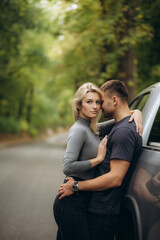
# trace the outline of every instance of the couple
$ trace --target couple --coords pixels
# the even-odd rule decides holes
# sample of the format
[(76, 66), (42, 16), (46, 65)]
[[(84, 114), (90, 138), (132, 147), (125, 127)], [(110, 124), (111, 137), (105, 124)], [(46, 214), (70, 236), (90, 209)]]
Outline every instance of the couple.
[[(100, 89), (91, 83), (84, 83), (77, 91), (73, 103), (73, 112), (76, 123), (71, 128), (69, 132), (67, 147), (65, 152), (63, 170), (66, 175), (65, 183), (60, 186), (59, 193), (54, 202), (54, 216), (58, 226), (57, 240), (113, 240), (118, 227), (120, 207), (121, 202), (134, 160), (139, 153), (142, 145), (141, 131), (142, 119), (141, 112), (137, 111), (131, 114), (127, 104), (128, 93), (127, 89), (123, 82), (116, 80), (111, 80), (104, 83)], [(116, 122), (114, 126), (109, 133), (107, 137), (106, 136), (100, 141), (98, 134), (99, 129), (97, 124), (100, 116), (100, 108), (106, 117), (113, 117)], [(101, 125), (105, 128), (105, 123)]]

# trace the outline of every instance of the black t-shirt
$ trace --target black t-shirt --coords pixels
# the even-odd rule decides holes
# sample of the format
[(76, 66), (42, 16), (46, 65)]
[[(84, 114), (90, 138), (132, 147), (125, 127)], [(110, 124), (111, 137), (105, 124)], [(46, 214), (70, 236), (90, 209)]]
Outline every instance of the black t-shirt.
[(118, 214), (120, 209), (121, 200), (123, 196), (124, 189), (128, 180), (129, 174), (132, 168), (132, 166), (135, 161), (136, 157), (139, 153), (142, 145), (142, 139), (140, 135), (136, 131), (136, 127), (134, 122), (128, 123), (130, 116), (127, 116), (115, 124), (115, 125), (111, 131), (108, 136), (107, 149), (107, 153), (105, 159), (99, 166), (97, 169), (96, 177), (100, 176), (110, 171), (110, 160), (115, 159), (123, 160), (131, 163), (131, 164), (121, 186), (113, 188), (103, 191), (98, 191), (94, 192), (93, 191), (88, 210), (90, 212), (101, 214)]

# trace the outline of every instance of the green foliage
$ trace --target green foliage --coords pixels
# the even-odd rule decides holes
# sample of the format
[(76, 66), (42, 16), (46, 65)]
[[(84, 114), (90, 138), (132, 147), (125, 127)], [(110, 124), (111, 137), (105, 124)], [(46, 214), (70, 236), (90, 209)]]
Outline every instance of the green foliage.
[(37, 129), (33, 127), (30, 127), (28, 131), (28, 132), (30, 135), (31, 136), (35, 138), (36, 136), (37, 138), (38, 133)]
[(20, 130), (23, 132), (27, 132), (29, 129), (29, 125), (26, 120), (23, 120), (23, 118), (20, 122)]
[[(9, 1), (5, 0), (0, 0), (0, 34), (1, 38), (0, 45), (0, 114), (2, 121), (2, 127), (0, 127), (0, 132), (15, 132), (24, 131), (28, 132), (33, 136), (38, 135), (38, 130), (51, 127), (55, 130), (61, 126), (65, 127), (71, 125), (73, 121), (71, 106), (73, 97), (76, 90), (83, 82), (93, 82), (99, 86), (108, 79), (117, 78), (126, 82), (131, 95), (133, 89), (138, 91), (151, 84), (159, 81), (160, 73), (160, 43), (159, 39), (160, 35), (160, 7), (159, 0), (147, 0), (133, 1), (119, 0), (114, 2), (110, 0), (103, 1), (99, 0), (64, 0), (60, 1), (52, 0), (48, 1), (36, 0), (24, 0), (20, 1), (16, 0)], [(5, 120), (10, 122), (5, 125)], [(11, 127), (7, 130), (8, 125)]]
[(140, 90), (149, 85), (157, 82), (160, 81), (159, 67), (160, 65), (160, 56), (158, 53), (160, 50), (160, 40), (159, 42), (160, 34), (160, 20), (159, 16), (160, 12), (160, 5), (158, 0), (150, 1), (152, 0), (146, 0), (148, 1), (141, 0), (141, 7), (142, 5), (141, 11), (146, 25), (149, 25), (152, 30), (149, 34), (151, 38), (151, 40), (145, 43), (142, 43), (137, 46), (138, 66), (137, 64), (138, 74), (139, 88)]
[(13, 118), (14, 117), (7, 118), (1, 117), (0, 120), (0, 132), (3, 133), (17, 133), (15, 134), (19, 133), (20, 129), (20, 122)]

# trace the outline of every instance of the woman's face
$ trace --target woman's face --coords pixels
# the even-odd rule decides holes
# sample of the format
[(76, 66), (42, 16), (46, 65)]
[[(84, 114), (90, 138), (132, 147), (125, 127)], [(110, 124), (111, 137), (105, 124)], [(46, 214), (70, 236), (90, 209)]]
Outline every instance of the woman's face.
[(92, 120), (90, 119), (97, 117), (97, 115), (98, 115), (101, 108), (101, 99), (98, 93), (96, 92), (88, 92), (82, 100), (82, 102), (80, 106), (79, 107), (79, 116), (80, 116), (88, 120)]

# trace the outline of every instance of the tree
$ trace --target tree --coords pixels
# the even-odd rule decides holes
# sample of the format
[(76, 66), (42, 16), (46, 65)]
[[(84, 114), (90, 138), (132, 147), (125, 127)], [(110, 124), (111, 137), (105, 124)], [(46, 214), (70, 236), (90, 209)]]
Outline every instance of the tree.
[[(71, 35), (72, 44), (69, 50), (64, 52), (64, 57), (63, 66), (68, 76), (72, 78), (76, 89), (82, 83), (86, 81), (92, 81), (99, 85), (108, 79), (117, 78), (123, 81), (125, 81), (129, 89), (130, 100), (134, 98), (137, 91), (138, 84), (140, 80), (139, 75), (139, 65), (143, 64), (139, 60), (138, 50), (140, 46), (144, 46), (152, 42), (153, 34), (153, 25), (149, 20), (153, 14), (153, 10), (148, 8), (150, 4), (155, 7), (158, 3), (158, 0), (154, 0), (155, 4), (148, 3), (148, 1), (133, 1), (119, 0), (114, 3), (110, 0), (83, 1), (75, 1), (63, 1), (62, 5), (67, 3), (69, 7), (65, 11), (63, 7), (63, 13), (59, 17), (63, 18), (61, 29), (62, 34), (64, 35), (67, 42), (67, 35)], [(158, 17), (159, 10), (157, 10), (157, 15)], [(142, 83), (145, 79), (141, 79)], [(147, 15), (147, 18), (143, 17)], [(157, 21), (159, 20), (157, 16)]]
[(0, 116), (4, 119), (13, 118), (24, 123), (22, 125), (38, 129), (51, 126), (55, 129), (61, 125), (65, 127), (73, 122), (71, 110), (71, 103), (74, 93), (81, 84), (85, 82), (93, 82), (99, 86), (109, 79), (119, 79), (126, 82), (129, 89), (129, 95), (131, 101), (136, 93), (146, 86), (159, 81), (160, 71), (160, 57), (158, 51), (160, 49), (159, 34), (160, 21), (159, 16), (160, 11), (159, 0), (141, 0), (133, 1), (119, 0), (114, 2), (111, 0), (97, 0), (93, 1), (89, 0), (64, 0), (60, 1), (52, 0), (45, 1), (37, 0), (24, 0), (20, 1), (16, 0), (1, 0), (0, 5), (1, 12), (0, 17), (0, 33), (1, 37), (0, 48)]

